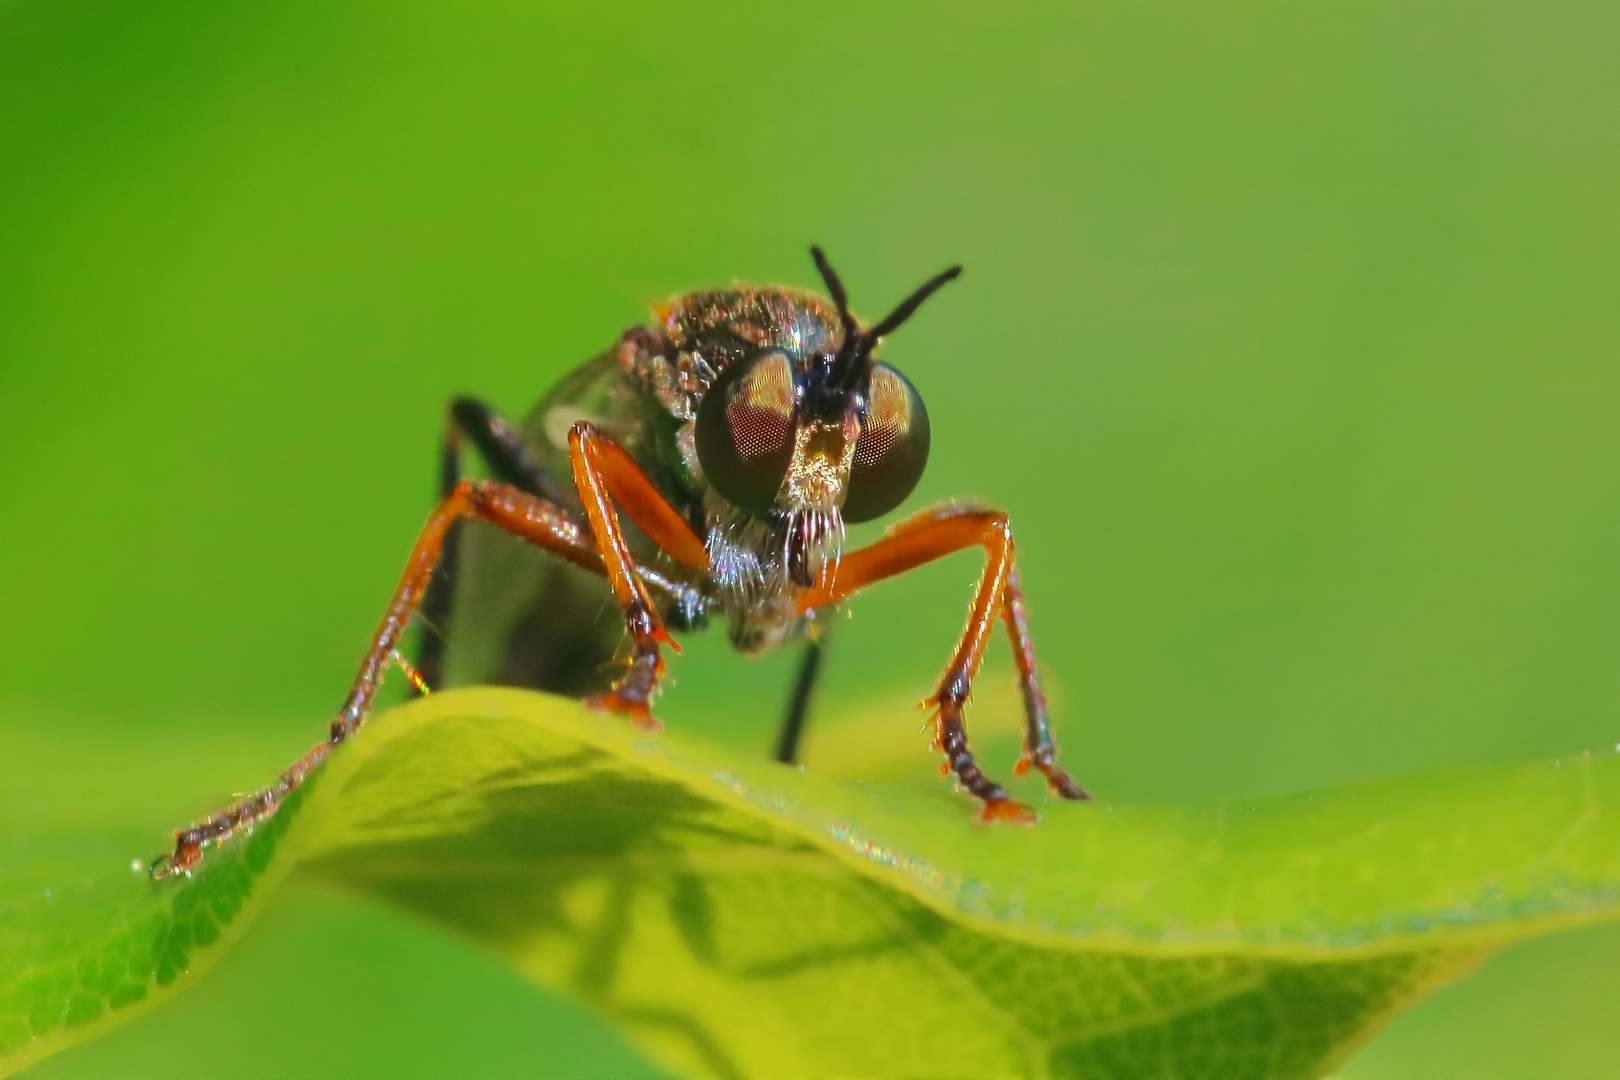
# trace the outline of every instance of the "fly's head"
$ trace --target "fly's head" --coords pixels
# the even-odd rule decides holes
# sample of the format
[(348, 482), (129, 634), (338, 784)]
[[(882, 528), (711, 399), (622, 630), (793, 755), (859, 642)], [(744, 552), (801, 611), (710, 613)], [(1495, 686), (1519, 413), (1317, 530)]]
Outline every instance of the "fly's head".
[(808, 587), (837, 556), (845, 523), (873, 520), (894, 510), (914, 489), (926, 465), (931, 433), (927, 413), (916, 389), (899, 371), (874, 356), (880, 340), (903, 323), (930, 294), (961, 272), (956, 266), (929, 280), (879, 323), (863, 329), (849, 309), (843, 284), (818, 247), (810, 249), (837, 310), (838, 323), (803, 339), (811, 348), (763, 348), (726, 366), (704, 396), (695, 414), (695, 449), (705, 477), (713, 490), (744, 513), (772, 522), (789, 580)]

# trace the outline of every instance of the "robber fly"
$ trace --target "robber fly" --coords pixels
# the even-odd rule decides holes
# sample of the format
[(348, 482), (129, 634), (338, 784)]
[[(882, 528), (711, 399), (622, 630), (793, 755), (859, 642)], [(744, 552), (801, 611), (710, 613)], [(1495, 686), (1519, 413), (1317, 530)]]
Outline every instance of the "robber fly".
[[(880, 322), (864, 328), (850, 312), (844, 287), (819, 248), (810, 248), (831, 300), (795, 288), (742, 288), (691, 293), (656, 309), (652, 326), (631, 328), (608, 350), (570, 374), (517, 425), (470, 398), (453, 401), (442, 457), (442, 500), (424, 526), (355, 680), (325, 739), (280, 775), (275, 783), (176, 835), (175, 849), (151, 866), (155, 878), (190, 870), (208, 847), (265, 818), (364, 723), (407, 624), (418, 607), (429, 629), (418, 657), (418, 685), (495, 681), (573, 694), (644, 729), (659, 728), (651, 713), (672, 631), (694, 631), (723, 614), (736, 649), (756, 653), (796, 640), (809, 641), (776, 756), (792, 762), (831, 611), (861, 588), (965, 548), (982, 547), (988, 557), (963, 633), (930, 699), (942, 771), (978, 800), (981, 820), (1034, 821), (1034, 813), (981, 771), (968, 747), (962, 712), (997, 618), (1009, 632), (1025, 707), (1024, 751), (1015, 773), (1037, 768), (1060, 797), (1086, 800), (1088, 794), (1058, 766), (1004, 512), (952, 503), (909, 516), (868, 547), (844, 551), (845, 525), (877, 519), (896, 509), (920, 480), (931, 444), (927, 411), (911, 381), (876, 356), (878, 344), (962, 268), (954, 266), (925, 283)], [(483, 457), (492, 480), (464, 479), (459, 456), (468, 443)]]

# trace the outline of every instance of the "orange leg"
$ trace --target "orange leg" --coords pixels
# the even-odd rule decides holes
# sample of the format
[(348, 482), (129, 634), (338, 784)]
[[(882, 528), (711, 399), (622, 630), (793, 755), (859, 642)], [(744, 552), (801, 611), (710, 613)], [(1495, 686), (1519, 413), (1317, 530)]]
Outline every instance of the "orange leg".
[[(281, 774), (276, 783), (243, 799), (189, 829), (177, 832), (175, 852), (153, 862), (152, 874), (156, 879), (187, 870), (199, 862), (205, 847), (269, 816), (324, 760), (333, 747), (347, 740), (365, 721), (392, 654), (428, 584), (451, 525), (466, 515), (480, 518), (587, 569), (608, 573), (601, 550), (595, 539), (553, 504), (505, 484), (462, 481), (443, 499), (424, 526), (344, 704), (330, 726), (328, 739), (317, 745)], [(661, 591), (675, 595), (680, 587), (649, 571), (637, 569), (637, 581), (650, 582)]]
[(1009, 798), (1005, 789), (982, 773), (968, 748), (962, 713), (998, 613), (1008, 626), (1026, 706), (1025, 754), (1018, 773), (1033, 765), (1044, 774), (1054, 792), (1068, 799), (1087, 799), (1087, 793), (1057, 766), (1044, 695), (1040, 687), (1013, 556), (1013, 542), (1007, 516), (999, 511), (952, 507), (927, 510), (895, 526), (881, 541), (843, 556), (832, 581), (800, 592), (797, 604), (801, 612), (839, 600), (865, 586), (968, 547), (983, 546), (987, 555), (986, 568), (971, 606), (967, 625), (933, 695), (924, 703), (938, 706), (938, 745), (963, 786), (982, 801), (981, 818), (1032, 821), (1034, 812)]
[(623, 714), (642, 726), (657, 727), (649, 709), (664, 667), (659, 644), (667, 644), (679, 651), (647, 595), (644, 577), (633, 562), (612, 503), (616, 503), (664, 551), (692, 570), (708, 571), (709, 561), (704, 543), (652, 483), (624, 449), (582, 420), (570, 429), (570, 459), (574, 478), (613, 591), (624, 613), (633, 645), (629, 667), (611, 690), (591, 697), (591, 706)]

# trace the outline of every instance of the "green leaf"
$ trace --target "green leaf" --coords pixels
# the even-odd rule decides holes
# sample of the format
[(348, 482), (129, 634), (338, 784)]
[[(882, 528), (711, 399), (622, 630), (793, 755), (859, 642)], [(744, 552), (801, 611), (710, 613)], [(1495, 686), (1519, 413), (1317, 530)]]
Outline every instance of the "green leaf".
[(950, 790), (835, 780), (742, 757), (672, 734), (652, 738), (558, 700), (504, 689), (450, 691), (383, 715), (329, 761), (321, 777), (249, 838), (215, 849), (194, 879), (154, 884), (126, 870), (53, 891), (4, 897), (0, 928), (0, 1063), (12, 1068), (103, 1028), (195, 979), (293, 864), (405, 907), (504, 956), (532, 979), (590, 1002), (668, 1069), (688, 1075), (1301, 1076), (1324, 1072), (1402, 1007), (1510, 942), (1620, 913), (1620, 763), (1613, 756), (1442, 773), (1280, 798), (1191, 807), (1041, 803), (1041, 825), (980, 827)]

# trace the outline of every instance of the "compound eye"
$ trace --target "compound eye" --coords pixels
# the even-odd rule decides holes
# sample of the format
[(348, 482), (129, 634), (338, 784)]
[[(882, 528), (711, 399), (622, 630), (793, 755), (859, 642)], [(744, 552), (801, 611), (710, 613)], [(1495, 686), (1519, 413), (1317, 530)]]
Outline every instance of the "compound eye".
[(783, 353), (773, 352), (728, 367), (705, 395), (696, 417), (695, 440), (699, 461), (706, 478), (719, 494), (746, 512), (764, 514), (771, 509), (791, 461), (793, 449), (795, 389), (791, 365)]
[(867, 407), (862, 420), (842, 517), (850, 523), (877, 519), (899, 506), (917, 485), (926, 465), (930, 444), (930, 428), (927, 414), (918, 392), (898, 371), (879, 361), (873, 365), (867, 396)]

